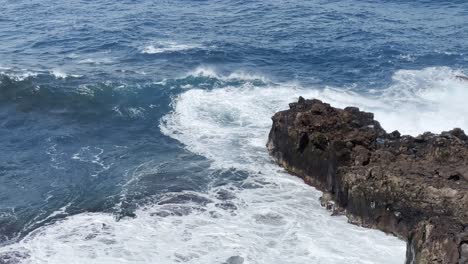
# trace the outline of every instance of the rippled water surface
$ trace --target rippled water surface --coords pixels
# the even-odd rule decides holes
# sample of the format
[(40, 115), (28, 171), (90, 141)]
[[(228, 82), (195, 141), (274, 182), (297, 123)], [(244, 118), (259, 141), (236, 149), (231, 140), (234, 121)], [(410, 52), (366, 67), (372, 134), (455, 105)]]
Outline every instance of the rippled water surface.
[(406, 243), (383, 233), (347, 224), (346, 218), (332, 216), (318, 204), (319, 192), (286, 173), (271, 161), (265, 146), (273, 114), (301, 96), (320, 99), (339, 107), (353, 105), (374, 113), (385, 129), (417, 134), (429, 130), (438, 132), (458, 126), (468, 131), (468, 82), (456, 77), (468, 74), (468, 5), (465, 1), (403, 0), (381, 1), (194, 1), (102, 0), (92, 1), (0, 0), (0, 250), (0, 263), (279, 263), (404, 263)]

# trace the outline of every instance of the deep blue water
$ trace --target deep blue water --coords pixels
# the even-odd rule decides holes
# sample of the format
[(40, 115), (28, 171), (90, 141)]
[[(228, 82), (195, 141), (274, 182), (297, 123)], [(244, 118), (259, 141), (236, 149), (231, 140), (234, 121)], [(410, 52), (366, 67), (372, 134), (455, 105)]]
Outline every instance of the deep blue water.
[[(138, 217), (137, 209), (143, 206), (193, 202), (202, 207), (208, 202), (197, 196), (225, 186), (234, 193), (251, 188), (252, 172), (238, 164), (249, 164), (252, 168), (257, 161), (244, 139), (257, 137), (252, 151), (261, 151), (267, 139), (261, 137), (270, 112), (287, 106), (286, 102), (300, 94), (308, 94), (343, 105), (354, 104), (376, 112), (386, 126), (412, 133), (427, 129), (454, 126), (465, 128), (468, 122), (462, 114), (468, 110), (463, 104), (468, 98), (462, 82), (454, 76), (468, 73), (468, 1), (415, 0), (365, 1), (352, 0), (332, 1), (156, 1), (142, 0), (112, 1), (108, 0), (86, 1), (0, 0), (0, 206), (0, 245), (10, 246), (20, 242), (33, 231), (69, 216), (90, 212), (111, 214), (117, 220)], [(0, 263), (34, 257), (37, 252), (30, 249), (16, 258), (0, 255)], [(401, 106), (408, 106), (404, 113), (391, 111)], [(176, 210), (166, 214), (191, 216)], [(256, 201), (245, 199), (241, 203), (246, 206)], [(242, 107), (261, 105), (242, 112)], [(185, 262), (201, 263), (196, 257)], [(420, 110), (425, 116), (415, 115), (415, 109)], [(247, 115), (262, 117), (251, 121)], [(409, 124), (422, 125), (413, 130)], [(161, 257), (160, 263), (172, 263)], [(241, 206), (234, 203), (228, 210)], [(45, 258), (32, 260), (39, 264)], [(236, 133), (226, 135), (225, 129)]]

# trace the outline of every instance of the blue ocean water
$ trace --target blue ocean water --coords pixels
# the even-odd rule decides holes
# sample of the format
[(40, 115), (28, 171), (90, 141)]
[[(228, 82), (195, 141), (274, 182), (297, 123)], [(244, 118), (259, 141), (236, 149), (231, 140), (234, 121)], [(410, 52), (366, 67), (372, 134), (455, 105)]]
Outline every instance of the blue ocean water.
[(273, 112), (284, 109), (299, 96), (319, 98), (339, 107), (354, 105), (373, 112), (384, 128), (414, 135), (428, 130), (438, 132), (456, 127), (468, 129), (468, 83), (456, 77), (468, 74), (468, 5), (466, 1), (405, 0), (275, 1), (196, 1), (102, 0), (90, 1), (0, 0), (0, 242), (0, 263), (404, 263), (405, 242), (379, 232), (348, 225), (344, 217), (331, 217), (319, 204), (317, 191), (283, 172), (267, 155), (265, 145)]

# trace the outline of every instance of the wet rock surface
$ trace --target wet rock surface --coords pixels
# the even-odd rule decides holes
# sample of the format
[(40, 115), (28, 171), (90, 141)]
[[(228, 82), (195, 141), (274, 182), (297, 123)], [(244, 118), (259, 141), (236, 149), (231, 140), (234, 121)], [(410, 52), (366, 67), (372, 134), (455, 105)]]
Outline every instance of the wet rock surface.
[(398, 236), (408, 241), (406, 263), (468, 263), (468, 138), (460, 128), (439, 134), (425, 133), (416, 137), (403, 136), (397, 131), (387, 133), (374, 118), (372, 113), (363, 112), (354, 107), (338, 109), (318, 100), (307, 100), (300, 98), (298, 102), (290, 104), (290, 109), (276, 113), (273, 117), (273, 123), (267, 146), (270, 153), (279, 164), (308, 183), (324, 192), (321, 203), (336, 214), (345, 213), (351, 223), (378, 229)]

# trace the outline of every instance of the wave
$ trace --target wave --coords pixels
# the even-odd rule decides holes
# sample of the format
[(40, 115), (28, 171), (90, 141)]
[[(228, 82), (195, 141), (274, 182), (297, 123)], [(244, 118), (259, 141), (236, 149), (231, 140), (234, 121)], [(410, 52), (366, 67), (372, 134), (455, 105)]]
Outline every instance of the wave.
[[(235, 104), (245, 104), (242, 108), (236, 109), (229, 113), (231, 117), (225, 116), (226, 120), (239, 120), (232, 117), (237, 114), (244, 117), (253, 112), (257, 113), (262, 110), (257, 108), (265, 104), (273, 108), (263, 109), (270, 114), (287, 108), (288, 103), (294, 101), (300, 96), (319, 99), (338, 107), (355, 106), (374, 113), (376, 117), (388, 131), (397, 130), (406, 134), (414, 135), (428, 131), (439, 132), (457, 127), (468, 130), (468, 118), (459, 114), (468, 112), (468, 105), (463, 102), (468, 98), (468, 82), (458, 76), (464, 76), (464, 71), (452, 69), (448, 67), (431, 67), (420, 70), (400, 70), (394, 73), (390, 86), (375, 90), (357, 87), (353, 89), (338, 87), (304, 87), (297, 83), (290, 83), (274, 84), (267, 78), (255, 75), (233, 73), (226, 75), (222, 75), (212, 68), (202, 67), (190, 72), (191, 76), (203, 76), (225, 80), (231, 80), (237, 78), (244, 81), (241, 87), (228, 86), (221, 89), (210, 90), (202, 89), (193, 89), (186, 92), (187, 96), (199, 98), (200, 108), (213, 108), (220, 104), (216, 98), (235, 98)], [(172, 122), (184, 117), (176, 110), (171, 117)], [(265, 85), (258, 87), (252, 84), (251, 80), (263, 80)], [(189, 126), (190, 118), (186, 120), (179, 120), (178, 123), (182, 126)], [(265, 116), (259, 117), (258, 124), (261, 120), (269, 124), (270, 120)], [(218, 115), (211, 116), (207, 113), (207, 118), (218, 118)], [(215, 93), (213, 97), (207, 96)]]
[[(229, 175), (246, 175), (239, 178), (239, 183), (212, 184), (205, 192), (189, 192), (167, 193), (135, 211), (135, 218), (124, 218), (117, 221), (111, 213), (84, 213), (67, 217), (59, 221), (36, 230), (17, 243), (0, 248), (0, 259), (6, 258), (25, 263), (62, 263), (74, 258), (75, 262), (114, 263), (220, 263), (232, 260), (247, 263), (305, 263), (309, 262), (344, 263), (392, 263), (403, 262), (405, 255), (405, 243), (381, 232), (362, 228), (348, 224), (345, 216), (332, 217), (318, 202), (320, 193), (297, 178), (287, 174), (273, 163), (267, 153), (265, 145), (273, 113), (284, 109), (299, 96), (321, 99), (338, 107), (353, 105), (373, 112), (387, 130), (398, 129), (404, 133), (414, 134), (429, 130), (438, 132), (456, 126), (468, 130), (468, 118), (459, 114), (468, 112), (468, 106), (460, 103), (468, 96), (468, 83), (456, 78), (463, 72), (448, 68), (441, 67), (418, 70), (402, 70), (395, 73), (391, 84), (384, 89), (361, 93), (337, 87), (305, 88), (297, 84), (275, 84), (270, 82), (258, 87), (246, 78), (235, 87), (225, 82), (225, 86), (212, 89), (188, 89), (172, 99), (173, 110), (160, 120), (160, 129), (164, 134), (180, 141), (187, 149), (208, 159), (212, 165), (206, 173), (214, 178)], [(198, 73), (204, 78), (230, 78), (214, 71)]]
[(244, 82), (259, 81), (263, 83), (268, 83), (272, 81), (270, 79), (263, 75), (250, 73), (245, 71), (240, 70), (232, 72), (226, 75), (220, 74), (214, 67), (204, 66), (200, 66), (195, 69), (189, 72), (185, 77), (189, 76), (196, 77), (201, 77), (212, 78), (224, 81), (240, 81)]
[(79, 64), (83, 64), (98, 65), (109, 64), (113, 64), (114, 62), (115, 61), (111, 58), (96, 58), (92, 59), (90, 58), (86, 58), (88, 59), (83, 59), (78, 61)]
[(152, 107), (154, 102), (167, 100), (171, 91), (166, 90), (164, 86), (152, 84), (135, 84), (131, 85), (121, 82), (100, 82), (84, 84), (82, 76), (67, 74), (60, 70), (55, 69), (48, 73), (36, 73), (25, 76), (8, 74), (0, 74), (0, 103), (14, 105), (22, 112), (38, 111), (80, 118), (95, 117), (117, 117), (127, 119), (138, 119), (146, 117), (145, 113), (153, 113), (159, 110)]
[(50, 74), (56, 78), (57, 79), (74, 78), (79, 78), (83, 76), (81, 75), (73, 74), (69, 74), (65, 73), (62, 69), (55, 68), (50, 71)]
[[(468, 82), (458, 77), (464, 75), (464, 71), (460, 70), (456, 70), (448, 67), (430, 67), (420, 70), (400, 70), (395, 73), (392, 78), (393, 82), (389, 87), (385, 89), (375, 99), (379, 104), (375, 106), (362, 105), (362, 108), (375, 112), (376, 119), (380, 121), (387, 130), (399, 130), (406, 134), (416, 135), (428, 131), (438, 133), (458, 127), (468, 131), (468, 118), (462, 113), (468, 113), (468, 106), (465, 99), (468, 98)], [(355, 105), (359, 106), (359, 102)]]
[[(66, 73), (58, 68), (43, 72), (11, 70), (0, 74), (0, 101), (14, 103), (21, 111), (44, 110), (62, 114), (99, 115), (107, 116), (111, 115), (129, 118), (141, 118), (154, 109), (154, 101), (160, 100), (166, 95), (172, 95), (184, 90), (190, 93), (199, 93), (222, 88), (214, 93), (230, 92), (239, 94), (228, 95), (235, 97), (244, 94), (254, 96), (257, 92), (276, 94), (283, 99), (283, 105), (287, 105), (284, 101), (291, 101), (300, 95), (322, 99), (338, 107), (355, 106), (375, 113), (376, 119), (380, 121), (386, 130), (398, 130), (405, 134), (415, 135), (427, 131), (439, 132), (456, 127), (468, 129), (468, 121), (462, 114), (468, 110), (464, 101), (468, 96), (467, 81), (457, 77), (465, 75), (463, 71), (444, 67), (432, 67), (419, 70), (400, 70), (395, 73), (389, 86), (382, 89), (373, 90), (357, 87), (351, 89), (339, 87), (304, 87), (296, 83), (275, 83), (265, 76), (240, 70), (224, 74), (211, 67), (201, 66), (176, 79), (166, 79), (160, 82), (130, 85), (122, 82), (104, 82), (92, 84), (83, 84), (83, 76)], [(163, 91), (159, 96), (153, 90)]]
[(86, 83), (87, 77), (80, 75), (67, 73), (58, 67), (48, 71), (37, 71), (11, 70), (0, 73), (0, 102), (15, 104), (19, 110), (26, 112), (35, 111), (45, 111), (55, 114), (79, 116), (85, 117), (94, 116), (107, 117), (111, 116), (135, 119), (146, 118), (146, 114), (157, 111), (156, 105), (160, 105), (160, 101), (167, 101), (172, 94), (196, 87), (204, 87), (208, 89), (230, 85), (242, 85), (248, 83), (255, 85), (261, 85), (269, 80), (263, 77), (249, 74), (240, 71), (224, 76), (215, 74), (211, 75), (207, 74), (208, 68), (199, 68), (179, 78), (173, 79), (166, 79), (156, 82), (131, 83), (106, 81)]
[(83, 77), (83, 75), (65, 73), (65, 71), (59, 68), (55, 68), (48, 71), (40, 70), (13, 69), (8, 67), (0, 67), (0, 76), (6, 76), (16, 81), (22, 81), (36, 77), (40, 75), (46, 76), (47, 75), (54, 77), (55, 79), (78, 78)]
[(25, 70), (19, 71), (12, 71), (8, 68), (9, 71), (7, 72), (4, 71), (0, 72), (0, 75), (6, 76), (16, 81), (23, 81), (29, 78), (38, 76), (40, 74), (37, 72), (29, 71)]
[(182, 44), (172, 41), (158, 41), (145, 46), (141, 49), (141, 53), (148, 54), (157, 54), (169, 52), (173, 52), (189, 50), (203, 47), (201, 45), (193, 44)]

